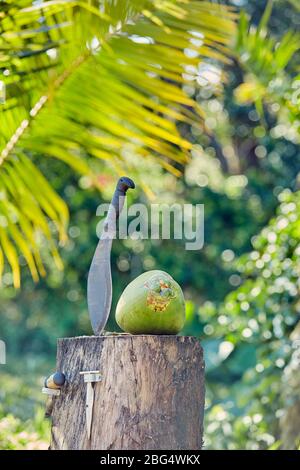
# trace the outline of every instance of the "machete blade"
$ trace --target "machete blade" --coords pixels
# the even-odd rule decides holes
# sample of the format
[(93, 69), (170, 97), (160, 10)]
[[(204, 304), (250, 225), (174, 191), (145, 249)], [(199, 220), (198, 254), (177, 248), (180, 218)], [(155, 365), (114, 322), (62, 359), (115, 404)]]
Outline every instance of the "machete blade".
[(112, 287), (111, 268), (110, 257), (112, 242), (112, 240), (107, 239), (99, 241), (92, 261), (88, 276), (87, 292), (89, 313), (92, 327), (95, 335), (100, 335), (106, 324), (109, 316), (112, 298)]
[(135, 186), (133, 181), (125, 176), (119, 179), (104, 225), (103, 233), (97, 245), (90, 268), (88, 276), (87, 292), (88, 308), (92, 327), (95, 335), (100, 335), (106, 325), (110, 312), (112, 297), (112, 289), (111, 264), (110, 257), (113, 239), (116, 233), (116, 221), (123, 207), (126, 193), (129, 188), (134, 188)]

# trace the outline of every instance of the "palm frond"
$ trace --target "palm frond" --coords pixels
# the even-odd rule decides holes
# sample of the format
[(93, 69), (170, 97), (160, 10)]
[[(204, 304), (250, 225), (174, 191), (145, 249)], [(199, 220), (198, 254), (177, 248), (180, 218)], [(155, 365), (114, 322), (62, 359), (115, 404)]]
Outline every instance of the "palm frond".
[(127, 171), (124, 148), (145, 158), (158, 158), (162, 166), (176, 174), (175, 162), (185, 163), (191, 145), (179, 134), (176, 123), (181, 121), (191, 123), (200, 119), (201, 111), (193, 99), (186, 95), (182, 86), (186, 80), (186, 74), (197, 76), (199, 63), (208, 60), (227, 61), (228, 48), (235, 31), (235, 13), (230, 9), (208, 1), (172, 0), (84, 0), (78, 1), (58, 0), (33, 2), (29, 0), (1, 2), (0, 23), (0, 65), (7, 95), (0, 116), (0, 174), (3, 215), (0, 221), (0, 246), (14, 273), (15, 286), (19, 285), (18, 254), (23, 254), (34, 278), (44, 273), (36, 236), (38, 232), (51, 241), (53, 254), (58, 259), (49, 227), (49, 220), (54, 222), (63, 239), (68, 218), (67, 208), (32, 162), (32, 158), (53, 157), (61, 160), (82, 174), (90, 174), (89, 157), (103, 160), (118, 173)]
[(271, 14), (273, 1), (269, 1), (258, 27), (253, 26), (245, 13), (241, 13), (238, 29), (236, 49), (239, 59), (246, 72), (246, 81), (237, 88), (236, 92), (236, 96), (239, 102), (243, 103), (248, 102), (252, 102), (256, 103), (258, 110), (262, 110), (262, 104), (263, 100), (267, 100), (274, 94), (283, 97), (292, 85), (286, 73), (286, 69), (289, 65), (294, 55), (300, 48), (300, 35), (293, 31), (289, 31), (279, 40), (269, 34), (267, 26), (269, 18)]

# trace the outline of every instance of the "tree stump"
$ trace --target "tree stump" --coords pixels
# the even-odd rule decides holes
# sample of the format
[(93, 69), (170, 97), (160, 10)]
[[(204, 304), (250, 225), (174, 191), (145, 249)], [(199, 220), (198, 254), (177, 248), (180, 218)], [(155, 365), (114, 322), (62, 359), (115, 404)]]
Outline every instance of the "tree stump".
[[(101, 336), (77, 337), (58, 340), (57, 369), (66, 374), (66, 383), (61, 390), (60, 396), (52, 397), (52, 424), (50, 449), (84, 449), (119, 450), (200, 449), (202, 444), (204, 401), (204, 365), (202, 349), (198, 340), (192, 337), (139, 335), (118, 335), (114, 336)], [(85, 414), (87, 386), (80, 371), (101, 370), (102, 381), (95, 383), (93, 413), (90, 439), (88, 439)]]

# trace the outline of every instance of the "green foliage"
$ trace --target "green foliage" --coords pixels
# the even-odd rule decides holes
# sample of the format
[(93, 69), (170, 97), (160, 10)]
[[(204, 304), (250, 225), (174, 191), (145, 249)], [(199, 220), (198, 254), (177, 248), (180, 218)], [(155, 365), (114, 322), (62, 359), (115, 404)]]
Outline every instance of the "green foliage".
[(175, 122), (199, 122), (200, 112), (198, 104), (186, 94), (183, 86), (187, 71), (210, 58), (225, 60), (228, 45), (235, 31), (234, 14), (226, 7), (203, 1), (105, 1), (49, 1), (34, 3), (30, 0), (19, 2), (10, 0), (1, 3), (0, 19), (1, 35), (0, 41), (1, 83), (6, 87), (6, 97), (1, 106), (0, 125), (0, 180), (1, 188), (0, 207), (1, 211), (0, 236), (0, 278), (6, 261), (11, 268), (15, 288), (20, 286), (19, 255), (25, 259), (34, 280), (46, 274), (40, 251), (48, 246), (57, 265), (61, 267), (49, 220), (55, 225), (61, 243), (65, 242), (68, 219), (67, 205), (56, 194), (36, 164), (41, 158), (53, 157), (62, 161), (81, 174), (89, 176), (94, 186), (101, 189), (100, 169), (104, 166), (94, 165), (96, 160), (103, 162), (115, 176), (129, 171), (134, 176), (138, 171), (127, 156), (131, 154), (150, 160), (156, 157), (165, 169), (179, 175), (179, 170), (174, 166), (186, 162), (191, 144), (181, 136)]
[[(273, 0), (267, 2), (268, 3), (260, 22), (256, 28), (247, 17), (246, 13), (242, 12), (239, 24), (236, 46), (236, 50), (240, 61), (246, 73), (246, 79), (235, 91), (235, 96), (240, 103), (255, 103), (259, 113), (263, 116), (264, 112), (264, 104), (269, 103), (276, 103), (283, 107), (283, 119), (286, 119), (286, 111), (289, 111), (290, 119), (295, 119), (299, 114), (299, 77), (297, 72), (290, 73), (291, 69), (289, 66), (300, 46), (300, 35), (295, 31), (289, 30), (279, 39), (270, 35), (267, 26), (272, 10)], [(299, 124), (295, 123), (295, 132), (297, 132)]]
[[(276, 26), (277, 36), (263, 32), (268, 41), (257, 39), (259, 27), (247, 26), (236, 62), (229, 72), (230, 81), (225, 90), (225, 102), (212, 96), (204, 106), (207, 116), (207, 122), (219, 146), (210, 137), (208, 150), (203, 144), (200, 150), (206, 161), (198, 164), (200, 171), (192, 170), (192, 180), (203, 185), (203, 173), (210, 187), (233, 198), (236, 210), (234, 219), (232, 203), (224, 202), (224, 207), (219, 205), (214, 214), (220, 224), (220, 236), (214, 247), (220, 249), (224, 240), (227, 249), (220, 250), (220, 257), (214, 259), (218, 269), (207, 284), (209, 302), (197, 302), (190, 310), (194, 312), (186, 326), (186, 333), (197, 332), (201, 337), (206, 356), (207, 384), (206, 447), (227, 449), (296, 448), (299, 425), (297, 418), (299, 402), (295, 391), (300, 388), (296, 377), (298, 342), (290, 337), (299, 318), (299, 196), (290, 192), (299, 188), (299, 137), (297, 131), (297, 89), (296, 85), (299, 44), (291, 62), (292, 50), (287, 49), (287, 65), (278, 68), (271, 49), (279, 46), (284, 28), (280, 29), (279, 9), (275, 17), (273, 13), (268, 22)], [(258, 83), (271, 88), (276, 78), (283, 85), (263, 94), (263, 113), (261, 105), (253, 109), (252, 99), (241, 102), (235, 99), (240, 88), (247, 85), (256, 89)], [(223, 303), (216, 294), (216, 287), (209, 286), (209, 282), (220, 285), (220, 268), (227, 270), (230, 284), (242, 286), (227, 296)], [(220, 165), (228, 172), (238, 169), (246, 176), (245, 186), (241, 185), (236, 195), (226, 188), (232, 177), (226, 178), (220, 170)], [(259, 225), (279, 196), (278, 217), (257, 236)], [(254, 252), (236, 259), (236, 255), (250, 248), (238, 242), (244, 237), (252, 240)], [(226, 221), (234, 226), (231, 245), (224, 237), (227, 227)], [(267, 237), (274, 231), (276, 239), (272, 246)], [(299, 19), (290, 11), (296, 29)], [(206, 236), (206, 250), (210, 249), (209, 232)], [(212, 161), (211, 154), (215, 159), (213, 170), (208, 167)], [(291, 113), (290, 101), (292, 96), (295, 105)], [(263, 23), (256, 17), (256, 24)], [(223, 210), (226, 218), (220, 218)]]
[(45, 424), (44, 412), (41, 407), (37, 412), (35, 417), (33, 420), (24, 422), (10, 414), (4, 416), (0, 414), (0, 450), (47, 450), (49, 446), (49, 430), (46, 422)]
[[(222, 66), (214, 60), (201, 65), (200, 69), (190, 68), (183, 92), (204, 111), (204, 126), (189, 122), (178, 122), (180, 136), (194, 145), (181, 179), (162, 168), (159, 158), (146, 158), (126, 152), (126, 164), (130, 161), (130, 171), (139, 174), (156, 197), (155, 202), (205, 203), (205, 244), (200, 252), (187, 252), (179, 240), (127, 240), (114, 242), (112, 257), (114, 293), (112, 313), (108, 328), (115, 331), (114, 308), (124, 287), (145, 270), (160, 269), (169, 272), (182, 287), (187, 301), (187, 319), (183, 333), (198, 336), (205, 350), (207, 400), (205, 431), (205, 448), (222, 449), (271, 449), (297, 447), (299, 424), (299, 361), (299, 275), (299, 176), (300, 160), (296, 93), (299, 70), (299, 51), (295, 53), (285, 66), (277, 69), (273, 54), (288, 30), (296, 31), (300, 23), (300, 16), (282, 0), (275, 1), (267, 24), (268, 35), (257, 38), (259, 49), (255, 60), (256, 35), (266, 4), (265, 0), (242, 1), (250, 18), (240, 48), (233, 62)], [(109, 161), (93, 166), (102, 190), (101, 196), (97, 193), (93, 176), (87, 173), (77, 181), (72, 170), (62, 160), (35, 157), (41, 171), (70, 209), (69, 238), (61, 252), (66, 271), (59, 271), (44, 246), (43, 259), (49, 275), (33, 287), (26, 261), (20, 257), (22, 268), (22, 290), (16, 292), (10, 272), (5, 270), (1, 291), (0, 337), (6, 341), (8, 353), (7, 366), (1, 366), (0, 387), (2, 409), (0, 418), (13, 414), (18, 424), (9, 425), (17, 430), (15, 436), (24, 428), (28, 434), (37, 428), (33, 418), (37, 404), (42, 407), (41, 379), (55, 368), (56, 337), (91, 334), (86, 303), (86, 277), (97, 239), (95, 234), (97, 205), (111, 196), (115, 180), (115, 171)], [(237, 101), (237, 89), (245, 82), (256, 88), (257, 84), (266, 88), (262, 101), (263, 111), (251, 100)], [(134, 199), (145, 203), (145, 193), (138, 188), (130, 197), (129, 205)], [(96, 163), (84, 153), (79, 158), (90, 166)], [(39, 428), (40, 440), (49, 441), (45, 431)], [(273, 78), (282, 80), (280, 86), (273, 88)], [(223, 70), (228, 78), (222, 86)], [(56, 237), (57, 229), (51, 224), (51, 230)], [(181, 163), (173, 162), (177, 170), (181, 168)], [(9, 433), (2, 432), (7, 443)]]
[(0, 380), (0, 395), (1, 399), (0, 410), (0, 450), (44, 450), (48, 448), (49, 444), (49, 439), (50, 423), (45, 420), (45, 404), (41, 401), (39, 392), (41, 380), (32, 380), (33, 375), (31, 372), (31, 380), (27, 379), (20, 379), (22, 368), (19, 368), (20, 373), (12, 375), (5, 373), (1, 373)]
[[(207, 433), (218, 434), (222, 425), (224, 436), (233, 435), (233, 442), (227, 438), (218, 444), (224, 447), (236, 448), (234, 442), (242, 443), (245, 448), (252, 449), (269, 447), (277, 441), (278, 433), (278, 422), (273, 417), (279, 418), (283, 415), (285, 403), (281, 397), (282, 385), (281, 381), (284, 369), (288, 365), (292, 352), (292, 344), (290, 336), (300, 318), (300, 306), (299, 302), (300, 232), (299, 210), (300, 206), (300, 192), (293, 194), (289, 191), (284, 191), (279, 196), (280, 204), (276, 216), (260, 234), (253, 238), (253, 251), (249, 254), (242, 256), (235, 264), (242, 278), (242, 284), (238, 289), (228, 294), (221, 306), (208, 302), (199, 310), (200, 319), (208, 324), (204, 329), (208, 337), (213, 336), (219, 339), (218, 344), (219, 367), (223, 367), (231, 375), (236, 373), (242, 376), (237, 388), (226, 386), (218, 392), (218, 398), (224, 403), (213, 405), (208, 419)], [(248, 361), (242, 358), (243, 353), (249, 357)], [(216, 401), (215, 389), (213, 387), (214, 401)]]

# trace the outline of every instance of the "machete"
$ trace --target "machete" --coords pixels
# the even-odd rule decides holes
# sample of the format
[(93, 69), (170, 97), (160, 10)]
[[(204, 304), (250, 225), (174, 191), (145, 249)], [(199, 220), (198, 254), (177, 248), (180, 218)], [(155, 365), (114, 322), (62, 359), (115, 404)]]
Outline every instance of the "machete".
[(88, 309), (93, 330), (95, 335), (100, 335), (106, 325), (110, 312), (112, 296), (112, 290), (111, 267), (110, 257), (113, 239), (116, 234), (116, 222), (123, 208), (125, 199), (126, 193), (129, 188), (134, 189), (135, 185), (131, 179), (126, 177), (121, 177), (118, 182), (111, 202), (108, 211), (104, 224), (103, 231), (95, 251), (88, 275), (87, 291)]

